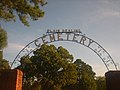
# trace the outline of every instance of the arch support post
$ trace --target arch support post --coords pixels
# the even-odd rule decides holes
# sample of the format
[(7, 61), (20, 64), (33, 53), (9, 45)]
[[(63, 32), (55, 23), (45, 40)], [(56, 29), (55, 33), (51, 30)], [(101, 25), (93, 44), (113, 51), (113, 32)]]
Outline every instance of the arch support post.
[(106, 80), (106, 90), (120, 90), (120, 71), (109, 71), (105, 74)]
[(22, 79), (23, 75), (22, 71), (15, 69), (13, 70), (6, 70), (0, 71), (0, 90), (22, 90)]

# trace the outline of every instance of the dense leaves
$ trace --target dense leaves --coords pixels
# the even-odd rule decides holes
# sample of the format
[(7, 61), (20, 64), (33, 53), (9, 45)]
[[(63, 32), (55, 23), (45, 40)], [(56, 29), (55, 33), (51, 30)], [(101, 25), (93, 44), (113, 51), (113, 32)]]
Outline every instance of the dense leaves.
[(1, 70), (10, 69), (10, 68), (9, 64), (7, 60), (3, 59), (3, 53), (4, 52), (0, 51), (0, 72)]
[(4, 49), (7, 45), (7, 34), (5, 30), (3, 30), (0, 26), (0, 50)]
[[(73, 58), (72, 54), (71, 56), (68, 51), (62, 47), (56, 48), (55, 46), (51, 45), (50, 46), (46, 45), (42, 45), (40, 49), (38, 49), (35, 51), (33, 56), (29, 57), (30, 56), (25, 56), (22, 58), (21, 59), (21, 66), (17, 67), (20, 69), (24, 72), (25, 76), (26, 82), (28, 82), (30, 78), (34, 78), (34, 77), (39, 81), (41, 81), (41, 84), (44, 89), (42, 90), (47, 90), (48, 86), (50, 88), (59, 88), (62, 87), (66, 85), (75, 84), (77, 81), (77, 73), (76, 66), (73, 62), (72, 64)], [(35, 83), (33, 79), (33, 82), (30, 83), (34, 84)], [(41, 80), (42, 77), (42, 82)], [(50, 89), (52, 90), (54, 89)]]
[(80, 59), (78, 59), (74, 62), (78, 67), (77, 66), (78, 76), (78, 82), (77, 87), (78, 85), (79, 90), (96, 90), (97, 85), (96, 87), (95, 77), (95, 73), (93, 71), (91, 66), (85, 63)]
[(3, 30), (0, 26), (0, 70), (9, 69), (10, 69), (10, 68), (9, 64), (7, 60), (3, 59), (3, 51), (2, 51), (7, 45), (7, 34), (5, 30)]
[(20, 61), (21, 65), (17, 67), (19, 69), (23, 71), (24, 73), (24, 77), (23, 90), (105, 90), (105, 85), (104, 78), (96, 77), (95, 78), (95, 73), (93, 72), (92, 67), (84, 62), (80, 59), (77, 59), (74, 63), (73, 61), (73, 57), (65, 48), (61, 47), (56, 48), (54, 45), (45, 45), (45, 44), (40, 47), (40, 48), (35, 51), (34, 51), (32, 56), (26, 56), (22, 57)]
[(96, 77), (97, 90), (106, 90), (106, 82), (105, 77), (98, 76), (100, 77)]
[(19, 18), (24, 25), (29, 26), (28, 19), (31, 18), (33, 20), (37, 20), (39, 18), (44, 16), (44, 12), (40, 9), (41, 7), (42, 6), (46, 4), (44, 1), (45, 0), (0, 0), (0, 19), (6, 21), (15, 21), (16, 19), (17, 14)]
[(5, 30), (0, 27), (0, 72), (1, 70), (10, 69), (9, 62), (7, 60), (3, 59), (3, 50), (7, 45), (7, 34)]

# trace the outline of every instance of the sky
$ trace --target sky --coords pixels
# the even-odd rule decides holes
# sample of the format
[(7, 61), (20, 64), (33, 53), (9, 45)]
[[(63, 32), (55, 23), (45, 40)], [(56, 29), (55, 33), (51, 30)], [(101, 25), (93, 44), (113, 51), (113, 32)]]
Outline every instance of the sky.
[[(120, 0), (48, 0), (48, 4), (43, 7), (40, 8), (45, 11), (45, 16), (37, 21), (34, 21), (30, 20), (30, 27), (28, 27), (24, 26), (17, 18), (16, 22), (6, 22), (0, 21), (1, 24), (3, 28), (7, 31), (8, 37), (8, 44), (7, 48), (4, 49), (4, 58), (10, 62), (13, 62), (14, 59), (21, 49), (30, 42), (39, 37), (43, 36), (43, 34), (46, 34), (47, 29), (77, 29), (75, 28), (81, 29), (82, 33), (86, 35), (88, 37), (96, 41), (97, 42), (107, 50), (115, 62), (118, 66), (119, 68), (120, 62), (120, 29)], [(83, 61), (92, 66), (97, 75), (99, 75), (103, 76), (107, 70), (101, 59), (92, 51), (88, 48), (79, 44), (78, 44), (71, 42), (54, 42), (56, 43), (51, 43), (49, 44), (53, 44), (57, 47), (62, 46), (66, 48), (74, 57), (74, 60), (78, 58), (82, 59)]]

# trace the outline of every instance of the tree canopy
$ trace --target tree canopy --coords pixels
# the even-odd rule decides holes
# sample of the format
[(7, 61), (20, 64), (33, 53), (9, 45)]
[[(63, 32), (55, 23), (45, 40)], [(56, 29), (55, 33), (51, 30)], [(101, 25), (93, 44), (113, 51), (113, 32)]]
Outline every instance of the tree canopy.
[(96, 77), (97, 90), (106, 90), (106, 82), (105, 77), (99, 76), (100, 77)]
[(21, 64), (18, 68), (22, 70), (23, 71), (26, 78), (26, 82), (27, 81), (31, 78), (36, 77), (38, 81), (40, 77), (41, 78), (42, 75), (42, 81), (40, 82), (44, 82), (42, 84), (42, 86), (45, 86), (43, 90), (47, 90), (47, 87), (62, 87), (66, 85), (75, 84), (77, 81), (77, 75), (76, 64), (72, 63), (73, 59), (73, 56), (71, 55), (70, 54), (65, 48), (61, 47), (56, 48), (54, 45), (50, 45), (50, 46), (43, 44), (45, 45), (42, 45), (40, 49), (38, 49), (33, 53), (34, 55), (30, 57), (29, 56), (25, 56), (21, 58)]
[(39, 20), (37, 19), (44, 16), (44, 12), (40, 9), (41, 7), (42, 6), (46, 4), (44, 1), (45, 0), (0, 0), (0, 19), (4, 21), (16, 21), (16, 17), (18, 16), (20, 20), (24, 25), (29, 26), (29, 24), (28, 19), (32, 18), (30, 19), (34, 20)]
[(7, 32), (0, 27), (0, 50), (4, 49), (7, 45)]
[(7, 60), (3, 59), (3, 51), (0, 51), (0, 70), (10, 69), (10, 66)]
[(96, 90), (97, 86), (96, 87), (95, 76), (95, 72), (93, 72), (92, 67), (89, 65), (85, 63), (80, 59), (78, 59), (74, 62), (77, 66), (78, 76), (78, 82), (77, 87), (78, 85), (79, 90)]
[(105, 90), (105, 82), (104, 78), (96, 77), (95, 78), (95, 73), (92, 69), (92, 67), (84, 62), (80, 59), (78, 59), (73, 62), (73, 57), (65, 48), (61, 47), (61, 46), (57, 48), (53, 45), (49, 45), (43, 44), (40, 48), (33, 52), (33, 54), (29, 56), (23, 56), (20, 61), (21, 65), (17, 67), (19, 69), (23, 71), (24, 75), (23, 90)]

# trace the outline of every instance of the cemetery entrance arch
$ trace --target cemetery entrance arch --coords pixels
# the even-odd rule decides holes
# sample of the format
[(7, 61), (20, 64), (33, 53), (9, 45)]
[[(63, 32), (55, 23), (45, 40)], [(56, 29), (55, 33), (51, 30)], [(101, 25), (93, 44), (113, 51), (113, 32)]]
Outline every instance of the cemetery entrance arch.
[(42, 44), (46, 44), (59, 41), (69, 41), (77, 43), (82, 45), (88, 48), (98, 55), (104, 64), (108, 71), (111, 70), (117, 70), (117, 66), (108, 52), (98, 43), (92, 39), (88, 37), (83, 34), (82, 33), (80, 30), (81, 29), (58, 29), (54, 30), (48, 29), (45, 35), (34, 40), (25, 46), (18, 54), (15, 58), (11, 65), (12, 69), (14, 67), (18, 67), (16, 66), (20, 65), (20, 58), (25, 55), (31, 55), (32, 53), (32, 52), (41, 47)]

